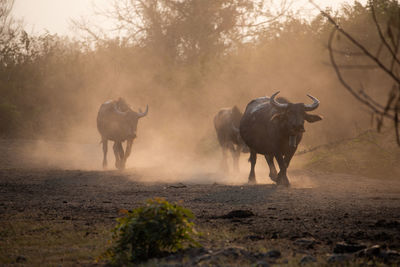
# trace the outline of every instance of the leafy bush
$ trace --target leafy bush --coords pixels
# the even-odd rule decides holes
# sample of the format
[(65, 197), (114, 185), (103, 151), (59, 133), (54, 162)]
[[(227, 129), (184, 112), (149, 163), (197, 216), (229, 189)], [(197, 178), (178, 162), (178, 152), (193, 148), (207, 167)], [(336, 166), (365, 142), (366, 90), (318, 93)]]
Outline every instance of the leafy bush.
[(126, 211), (126, 216), (118, 219), (118, 224), (113, 230), (113, 236), (114, 246), (108, 249), (105, 256), (114, 264), (126, 264), (130, 262), (139, 262), (150, 258), (164, 255), (166, 253), (174, 252), (189, 247), (199, 246), (199, 243), (194, 240), (194, 237), (198, 235), (194, 228), (194, 223), (190, 221), (195, 217), (191, 211), (176, 204), (172, 204), (163, 199), (156, 198), (148, 200), (145, 206), (130, 211)]

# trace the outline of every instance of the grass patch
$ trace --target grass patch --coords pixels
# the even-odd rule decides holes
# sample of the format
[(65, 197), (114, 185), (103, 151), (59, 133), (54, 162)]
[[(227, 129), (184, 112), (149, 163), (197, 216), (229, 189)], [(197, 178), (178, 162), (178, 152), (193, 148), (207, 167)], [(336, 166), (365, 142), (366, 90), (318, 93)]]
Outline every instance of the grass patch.
[(102, 224), (98, 224), (87, 226), (84, 222), (66, 221), (44, 221), (22, 220), (9, 220), (1, 222), (0, 241), (0, 264), (5, 264), (22, 263), (33, 266), (77, 265), (94, 263), (98, 256), (106, 249), (107, 241), (111, 236), (107, 226)]
[(304, 164), (305, 168), (326, 172), (345, 173), (359, 175), (372, 178), (389, 179), (400, 177), (400, 150), (390, 132), (381, 133), (371, 130), (363, 133), (355, 138), (324, 146), (309, 153), (305, 156), (307, 160)]

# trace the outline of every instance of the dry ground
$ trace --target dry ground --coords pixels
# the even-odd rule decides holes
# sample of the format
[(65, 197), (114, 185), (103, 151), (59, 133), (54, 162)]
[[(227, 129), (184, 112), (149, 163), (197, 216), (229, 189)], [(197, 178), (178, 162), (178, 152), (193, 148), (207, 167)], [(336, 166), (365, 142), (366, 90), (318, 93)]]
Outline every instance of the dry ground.
[[(62, 168), (46, 157), (47, 164), (37, 162), (38, 152), (33, 153), (34, 157), (29, 160), (26, 155), (26, 147), (21, 149), (20, 142), (2, 140), (0, 146), (0, 264), (53, 265), (94, 265), (97, 257), (109, 246), (110, 232), (121, 209), (130, 209), (140, 206), (149, 198), (163, 197), (170, 201), (182, 201), (182, 205), (192, 210), (196, 217), (195, 222), (197, 227), (203, 234), (200, 241), (205, 248), (146, 263), (149, 265), (177, 265), (230, 266), (279, 264), (298, 265), (306, 254), (318, 261), (315, 265), (328, 264), (343, 264), (343, 258), (352, 265), (364, 263), (397, 265), (400, 261), (395, 252), (372, 261), (362, 257), (356, 259), (354, 254), (341, 254), (331, 257), (338, 242), (344, 242), (367, 246), (380, 245), (383, 251), (400, 250), (400, 181), (395, 179), (372, 179), (353, 175), (334, 173), (324, 174), (293, 168), (289, 174), (292, 188), (281, 188), (269, 183), (269, 179), (259, 175), (260, 185), (246, 185), (246, 171), (233, 179), (235, 183), (229, 183), (229, 175), (223, 175), (205, 167), (203, 172), (198, 170), (194, 173), (173, 171), (147, 167), (133, 167), (123, 171), (79, 170), (73, 166)], [(233, 210), (251, 210), (255, 215), (245, 218), (220, 218)], [(63, 145), (55, 143), (55, 150)], [(79, 156), (75, 163), (79, 165)]]

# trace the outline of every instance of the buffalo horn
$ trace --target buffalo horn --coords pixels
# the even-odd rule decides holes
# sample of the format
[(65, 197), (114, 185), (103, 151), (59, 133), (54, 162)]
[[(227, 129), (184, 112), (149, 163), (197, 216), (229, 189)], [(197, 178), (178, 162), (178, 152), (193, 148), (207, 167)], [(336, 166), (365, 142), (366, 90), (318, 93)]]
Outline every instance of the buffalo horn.
[(311, 104), (304, 104), (305, 110), (306, 111), (311, 111), (316, 109), (317, 108), (318, 108), (320, 101), (316, 98), (308, 94), (306, 95), (313, 100), (313, 103)]
[(138, 117), (139, 118), (146, 116), (148, 112), (148, 105), (146, 105), (146, 109), (145, 112), (142, 112), (140, 108), (139, 110)]
[(270, 101), (272, 105), (276, 107), (278, 109), (286, 109), (288, 106), (289, 105), (285, 103), (285, 104), (277, 102), (275, 100), (276, 95), (280, 93), (280, 91), (279, 91), (275, 93), (271, 96), (271, 97)]

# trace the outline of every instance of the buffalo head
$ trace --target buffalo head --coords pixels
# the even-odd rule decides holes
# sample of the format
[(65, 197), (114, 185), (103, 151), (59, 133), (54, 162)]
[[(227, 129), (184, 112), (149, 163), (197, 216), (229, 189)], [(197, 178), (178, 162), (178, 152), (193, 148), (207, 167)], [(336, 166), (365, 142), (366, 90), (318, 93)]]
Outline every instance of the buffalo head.
[(143, 117), (147, 115), (148, 111), (148, 105), (146, 105), (146, 109), (143, 113), (139, 107), (139, 112), (136, 112), (132, 110), (129, 106), (127, 108), (121, 109), (119, 106), (115, 105), (114, 108), (115, 112), (124, 120), (126, 124), (125, 126), (129, 128), (128, 131), (128, 138), (135, 138), (137, 129), (138, 120)]
[(305, 133), (304, 125), (304, 121), (312, 123), (323, 119), (321, 116), (307, 113), (308, 111), (312, 111), (318, 108), (320, 101), (314, 97), (310, 95), (306, 95), (313, 100), (313, 104), (295, 103), (291, 103), (283, 101), (287, 103), (280, 103), (275, 100), (275, 96), (280, 92), (278, 91), (271, 96), (270, 103), (279, 111), (271, 117), (271, 120), (278, 120), (280, 125), (285, 128), (289, 136), (289, 147), (296, 147), (298, 143), (298, 136), (301, 136), (304, 131)]

